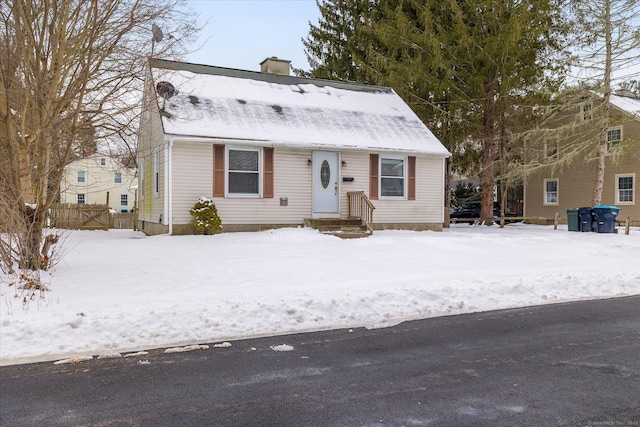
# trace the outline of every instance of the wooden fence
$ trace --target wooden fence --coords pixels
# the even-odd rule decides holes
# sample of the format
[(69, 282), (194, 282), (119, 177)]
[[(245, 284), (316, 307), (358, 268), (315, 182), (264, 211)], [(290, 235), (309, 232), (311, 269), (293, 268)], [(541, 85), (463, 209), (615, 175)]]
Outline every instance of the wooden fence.
[(59, 204), (56, 204), (50, 210), (50, 226), (55, 228), (68, 229), (93, 230), (124, 229), (133, 229), (135, 221), (135, 213), (110, 213), (110, 208), (106, 205)]
[(136, 221), (136, 217), (135, 213), (114, 213), (110, 215), (110, 221), (109, 228), (114, 229), (134, 229), (135, 221)]

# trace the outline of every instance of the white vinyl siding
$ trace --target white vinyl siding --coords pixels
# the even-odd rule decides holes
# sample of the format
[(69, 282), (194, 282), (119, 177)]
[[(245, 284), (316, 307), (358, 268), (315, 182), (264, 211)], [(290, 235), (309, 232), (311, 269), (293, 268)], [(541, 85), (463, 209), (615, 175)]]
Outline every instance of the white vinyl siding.
[[(201, 196), (209, 197), (214, 201), (224, 225), (273, 224), (302, 224), (304, 219), (312, 217), (312, 165), (308, 164), (313, 151), (275, 147), (274, 155), (274, 198), (264, 198), (212, 197), (213, 187), (213, 148), (211, 144), (195, 143), (176, 141), (173, 147), (173, 224), (187, 224), (191, 219), (188, 211)], [(443, 188), (444, 162), (442, 158), (426, 157), (416, 157), (416, 200), (391, 199), (375, 200), (374, 222), (379, 223), (432, 223), (441, 224), (443, 220), (444, 192)], [(340, 166), (340, 176), (339, 185), (341, 218), (348, 215), (347, 191), (364, 191), (368, 195), (369, 183), (369, 152), (341, 152), (345, 166)], [(285, 198), (288, 206), (281, 206), (280, 198)], [(343, 182), (343, 177), (354, 178), (349, 182)]]
[[(178, 224), (187, 224), (191, 218), (188, 212), (200, 196), (205, 196), (212, 199), (224, 224), (302, 224), (304, 218), (311, 218), (311, 167), (307, 162), (311, 155), (311, 151), (304, 150), (274, 149), (274, 198), (262, 198), (212, 197), (213, 187), (213, 145), (181, 142), (175, 142), (173, 154), (173, 223)], [(287, 198), (287, 206), (280, 206), (280, 198)]]
[[(383, 198), (371, 201), (375, 207), (373, 216), (374, 223), (395, 224), (416, 224), (420, 223), (441, 224), (444, 218), (444, 159), (435, 157), (416, 156), (416, 200), (406, 200), (395, 198)], [(347, 192), (354, 191), (363, 191), (369, 196), (369, 152), (343, 152), (340, 159), (348, 165), (341, 168), (341, 177), (355, 178), (353, 182), (340, 182), (341, 198), (340, 204), (341, 210), (341, 217), (346, 218), (348, 214), (348, 205)], [(391, 155), (379, 154), (383, 157), (394, 157)]]

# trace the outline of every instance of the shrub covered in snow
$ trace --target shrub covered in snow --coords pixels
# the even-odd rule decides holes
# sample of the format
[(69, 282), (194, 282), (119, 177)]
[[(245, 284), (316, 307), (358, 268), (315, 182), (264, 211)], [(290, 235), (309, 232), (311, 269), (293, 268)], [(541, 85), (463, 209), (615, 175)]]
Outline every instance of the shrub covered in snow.
[(213, 201), (203, 196), (202, 196), (189, 211), (192, 217), (190, 224), (199, 232), (205, 234), (212, 234), (221, 231), (222, 227), (222, 222), (218, 214), (217, 209)]

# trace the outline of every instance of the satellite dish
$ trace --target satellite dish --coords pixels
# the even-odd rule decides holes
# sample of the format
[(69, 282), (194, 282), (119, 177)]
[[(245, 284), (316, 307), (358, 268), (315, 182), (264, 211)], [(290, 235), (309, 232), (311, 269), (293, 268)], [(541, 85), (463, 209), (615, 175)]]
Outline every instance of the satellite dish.
[(174, 86), (170, 83), (165, 81), (161, 81), (157, 83), (156, 88), (157, 93), (166, 100), (170, 98), (175, 95), (176, 91)]
[(154, 42), (158, 42), (162, 41), (163, 37), (163, 33), (159, 26), (158, 27), (155, 23), (153, 24), (152, 25), (152, 34), (153, 32), (152, 41)]

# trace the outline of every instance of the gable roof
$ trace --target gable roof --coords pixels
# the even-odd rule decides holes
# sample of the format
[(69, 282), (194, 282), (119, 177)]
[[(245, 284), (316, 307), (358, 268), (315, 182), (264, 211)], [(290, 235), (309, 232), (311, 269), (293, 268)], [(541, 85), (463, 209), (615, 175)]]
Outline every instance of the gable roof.
[(624, 96), (615, 94), (611, 94), (610, 103), (615, 106), (621, 110), (633, 115), (636, 119), (640, 119), (640, 98), (633, 97), (629, 96)]
[(334, 81), (287, 76), (162, 60), (151, 59), (150, 64), (154, 87), (161, 81), (170, 82), (177, 92), (167, 100), (156, 94), (158, 103), (162, 109), (162, 122), (165, 133), (169, 135), (253, 141), (285, 146), (304, 147), (315, 149), (353, 149), (421, 153), (445, 157), (451, 155), (447, 150), (409, 107), (391, 88)]

